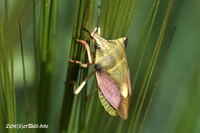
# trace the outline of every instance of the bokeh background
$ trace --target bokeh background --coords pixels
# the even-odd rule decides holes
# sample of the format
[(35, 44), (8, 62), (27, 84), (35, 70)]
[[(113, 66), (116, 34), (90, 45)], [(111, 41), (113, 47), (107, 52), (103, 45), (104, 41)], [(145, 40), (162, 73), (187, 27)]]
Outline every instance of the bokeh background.
[[(117, 0), (101, 1), (101, 7), (100, 26), (102, 29), (102, 36), (108, 39), (115, 39), (124, 36), (129, 37), (128, 48), (126, 49), (131, 75), (133, 93), (128, 120), (122, 120), (118, 117), (113, 117), (108, 115), (100, 104), (97, 92), (85, 100), (85, 96), (97, 88), (96, 81), (93, 77), (88, 83), (87, 87), (79, 96), (74, 96), (72, 92), (73, 86), (64, 83), (74, 80), (79, 82), (86, 77), (88, 71), (92, 71), (92, 67), (88, 70), (83, 70), (78, 66), (67, 62), (68, 58), (87, 61), (84, 48), (74, 41), (77, 38), (84, 39), (89, 42), (89, 37), (86, 33), (80, 32), (81, 26), (93, 31), (97, 17), (97, 7), (98, 1), (88, 0), (15, 0), (0, 0), (0, 12), (1, 40), (0, 38), (1, 52), (0, 62), (1, 68), (1, 99), (1, 106), (0, 115), (1, 127), (0, 132), (40, 132), (53, 133), (57, 132), (80, 133), (90, 133), (88, 132), (106, 133), (113, 132), (122, 133), (126, 132), (131, 133), (139, 132), (150, 133), (200, 133), (200, 28), (200, 0), (129, 0), (125, 1), (121, 0)], [(49, 124), (49, 129), (5, 129), (5, 123), (18, 123), (25, 124), (30, 123), (37, 124)], [(152, 53), (159, 44), (161, 46), (156, 53), (158, 57)], [(153, 59), (156, 60), (155, 66), (151, 66)], [(144, 79), (147, 74), (147, 81)], [(140, 94), (144, 99), (140, 99)]]

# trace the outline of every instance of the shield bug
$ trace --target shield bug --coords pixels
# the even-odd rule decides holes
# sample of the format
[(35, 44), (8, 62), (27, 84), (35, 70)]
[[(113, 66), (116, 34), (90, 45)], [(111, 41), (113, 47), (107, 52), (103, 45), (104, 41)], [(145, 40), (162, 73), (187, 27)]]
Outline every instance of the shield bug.
[(91, 54), (89, 45), (84, 41), (82, 40), (78, 40), (76, 41), (84, 45), (87, 51), (87, 52), (89, 63), (83, 63), (79, 61), (69, 60), (71, 62), (79, 64), (83, 67), (87, 67), (92, 64), (94, 64), (95, 71), (92, 73), (82, 82), (78, 88), (74, 90), (74, 94), (78, 94), (82, 89), (85, 85), (87, 81), (94, 73), (95, 72), (97, 81), (99, 87), (98, 91), (100, 100), (105, 109), (109, 114), (114, 116), (119, 115), (121, 118), (126, 119), (128, 118), (128, 110), (130, 101), (131, 93), (130, 73), (129, 70), (126, 56), (125, 52), (125, 48), (127, 44), (127, 39), (128, 38), (124, 37), (114, 40), (107, 40), (100, 36), (101, 35), (97, 32), (96, 28), (90, 35), (93, 40), (94, 40), (96, 48), (95, 49), (95, 57), (92, 57)]

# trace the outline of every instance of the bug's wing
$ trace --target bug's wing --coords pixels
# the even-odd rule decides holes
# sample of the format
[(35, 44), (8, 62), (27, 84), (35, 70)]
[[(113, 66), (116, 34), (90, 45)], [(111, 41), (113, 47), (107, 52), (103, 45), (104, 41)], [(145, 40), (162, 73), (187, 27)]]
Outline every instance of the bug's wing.
[(118, 108), (118, 113), (123, 119), (127, 119), (128, 117), (128, 113), (130, 101), (131, 95), (131, 88), (130, 77), (130, 73), (128, 68), (127, 67), (126, 76), (126, 80), (127, 88), (126, 88), (128, 91), (128, 96), (126, 97), (121, 97), (121, 101)]
[(111, 104), (111, 106), (117, 110), (121, 100), (121, 95), (119, 89), (119, 87), (115, 81), (110, 78), (106, 72), (101, 71), (97, 71), (96, 74), (98, 84), (101, 92), (104, 96), (107, 101)]
[(127, 70), (127, 75), (126, 79), (127, 79), (128, 88), (129, 96), (131, 96), (131, 91), (132, 91), (130, 79), (130, 72), (128, 68)]
[(112, 107), (110, 103), (106, 100), (100, 89), (98, 91), (100, 101), (104, 108), (110, 115), (114, 116), (118, 115), (118, 111), (114, 108)]
[[(121, 94), (119, 87), (120, 87), (115, 81), (110, 78), (106, 72), (101, 71), (97, 71), (96, 74), (97, 80), (100, 90), (101, 95), (105, 96), (104, 97), (103, 99), (105, 99), (103, 103), (102, 100), (101, 96), (100, 98), (102, 104), (107, 112), (112, 115), (116, 113), (117, 111), (117, 113), (121, 118), (126, 119), (128, 118), (128, 111), (130, 99), (131, 93), (130, 75), (129, 71), (127, 70), (126, 80), (127, 86), (129, 88), (125, 88), (128, 90), (128, 95), (127, 97), (123, 97)], [(105, 104), (105, 100), (109, 102)], [(112, 110), (115, 109), (116, 111)], [(109, 103), (110, 105), (110, 106), (108, 105)]]

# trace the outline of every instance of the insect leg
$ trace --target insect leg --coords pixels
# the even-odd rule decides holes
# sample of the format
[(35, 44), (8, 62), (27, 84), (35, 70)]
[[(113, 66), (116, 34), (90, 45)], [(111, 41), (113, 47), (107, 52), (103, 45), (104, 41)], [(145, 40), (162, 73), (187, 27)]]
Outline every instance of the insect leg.
[(69, 62), (79, 64), (81, 67), (86, 68), (90, 65), (94, 63), (82, 63), (81, 61), (77, 61), (69, 59), (68, 60)]
[(82, 40), (78, 40), (76, 41), (84, 45), (86, 48), (88, 56), (89, 63), (93, 64), (92, 63), (92, 58), (89, 45), (87, 44), (88, 43)]
[(91, 77), (94, 73), (94, 71), (92, 72), (87, 76), (89, 77), (86, 77), (86, 78), (80, 85), (77, 89), (74, 89), (74, 94), (79, 94), (80, 92), (86, 84), (87, 82)]

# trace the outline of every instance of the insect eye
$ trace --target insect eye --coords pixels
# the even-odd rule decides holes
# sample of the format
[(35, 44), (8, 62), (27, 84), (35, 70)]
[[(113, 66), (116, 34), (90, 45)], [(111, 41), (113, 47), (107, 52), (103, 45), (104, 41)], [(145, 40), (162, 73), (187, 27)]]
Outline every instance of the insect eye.
[(97, 71), (101, 71), (101, 66), (99, 64), (95, 64), (95, 66), (94, 66)]
[(100, 49), (100, 45), (96, 44), (96, 49)]
[(124, 44), (126, 48), (128, 44), (128, 39), (127, 37), (124, 41)]

